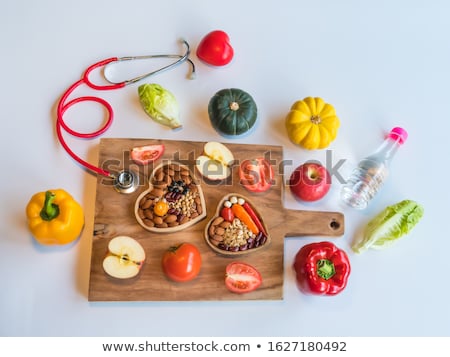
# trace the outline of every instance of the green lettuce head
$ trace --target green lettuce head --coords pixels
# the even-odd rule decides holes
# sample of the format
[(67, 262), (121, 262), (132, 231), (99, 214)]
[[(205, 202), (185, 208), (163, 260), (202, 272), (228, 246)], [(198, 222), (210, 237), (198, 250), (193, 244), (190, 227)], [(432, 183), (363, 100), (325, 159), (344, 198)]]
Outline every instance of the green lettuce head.
[(411, 200), (404, 200), (396, 204), (387, 207), (368, 223), (363, 233), (362, 237), (354, 242), (351, 249), (356, 253), (362, 253), (370, 248), (375, 249), (383, 249), (389, 246), (400, 238), (408, 234), (423, 216), (424, 210), (422, 206), (416, 202)]
[(178, 103), (174, 95), (169, 91), (157, 84), (142, 84), (138, 89), (139, 98), (144, 110), (152, 119), (160, 124), (167, 126), (173, 129), (180, 128), (182, 126), (179, 119), (179, 108)]

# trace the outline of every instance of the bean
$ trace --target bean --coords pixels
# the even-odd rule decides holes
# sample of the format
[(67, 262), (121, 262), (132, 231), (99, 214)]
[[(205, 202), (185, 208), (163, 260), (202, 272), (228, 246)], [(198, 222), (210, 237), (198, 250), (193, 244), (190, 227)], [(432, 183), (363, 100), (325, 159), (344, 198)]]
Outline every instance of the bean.
[(263, 235), (263, 237), (261, 239), (260, 243), (261, 245), (265, 244), (267, 240), (267, 236)]
[(242, 251), (243, 251), (247, 250), (248, 246), (247, 244), (242, 244), (244, 245), (239, 246), (239, 250)]
[(257, 235), (255, 239), (256, 239), (257, 242), (261, 242), (260, 241), (263, 235), (264, 234), (260, 231)]
[(228, 251), (229, 249), (229, 248), (226, 244), (222, 243), (219, 243), (218, 245), (218, 249), (219, 247), (220, 249)]
[(180, 220), (179, 224), (180, 222), (180, 225), (183, 224), (187, 223), (189, 221), (189, 217), (185, 216)]

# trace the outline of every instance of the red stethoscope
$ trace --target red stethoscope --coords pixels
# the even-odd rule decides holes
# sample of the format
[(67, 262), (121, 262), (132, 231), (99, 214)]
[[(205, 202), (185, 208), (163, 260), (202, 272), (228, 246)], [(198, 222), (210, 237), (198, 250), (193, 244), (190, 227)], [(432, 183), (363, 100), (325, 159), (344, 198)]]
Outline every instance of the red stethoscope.
[[(121, 57), (114, 57), (103, 60), (92, 65), (86, 69), (81, 79), (70, 86), (64, 93), (58, 102), (57, 111), (56, 130), (59, 142), (73, 159), (92, 172), (118, 180), (118, 185), (123, 184), (125, 189), (131, 178), (129, 173), (121, 173), (119, 178), (110, 172), (87, 162), (74, 153), (67, 144), (62, 134), (62, 128), (68, 133), (78, 138), (89, 139), (97, 137), (103, 134), (109, 128), (112, 123), (113, 117), (113, 107), (105, 100), (95, 96), (83, 96), (72, 99), (68, 101), (68, 98), (76, 88), (83, 84), (97, 91), (119, 89), (174, 67), (186, 61), (189, 62), (192, 68), (190, 79), (194, 78), (195, 74), (195, 67), (193, 62), (189, 59), (190, 49), (188, 42), (182, 39), (182, 43), (187, 47), (184, 55), (168, 54), (137, 56)], [(110, 65), (116, 62), (138, 60), (152, 59), (153, 58), (172, 58), (177, 60), (158, 69), (128, 80), (116, 82), (108, 78), (105, 69), (103, 73), (105, 80), (111, 84), (103, 85), (96, 85), (88, 78), (93, 70)], [(101, 104), (107, 110), (107, 119), (104, 125), (99, 129), (93, 132), (87, 133), (78, 132), (70, 128), (64, 121), (64, 114), (69, 108), (78, 103), (87, 101), (94, 102)]]

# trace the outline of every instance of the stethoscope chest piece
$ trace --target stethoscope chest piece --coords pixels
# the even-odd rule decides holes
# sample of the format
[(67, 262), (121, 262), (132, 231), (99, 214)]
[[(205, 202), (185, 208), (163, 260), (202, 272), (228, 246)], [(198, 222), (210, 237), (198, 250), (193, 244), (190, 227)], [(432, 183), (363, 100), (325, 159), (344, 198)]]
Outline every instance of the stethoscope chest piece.
[(133, 192), (138, 188), (139, 184), (139, 177), (134, 171), (128, 170), (124, 170), (120, 172), (119, 172), (115, 178), (114, 179), (114, 187), (117, 192), (128, 194)]

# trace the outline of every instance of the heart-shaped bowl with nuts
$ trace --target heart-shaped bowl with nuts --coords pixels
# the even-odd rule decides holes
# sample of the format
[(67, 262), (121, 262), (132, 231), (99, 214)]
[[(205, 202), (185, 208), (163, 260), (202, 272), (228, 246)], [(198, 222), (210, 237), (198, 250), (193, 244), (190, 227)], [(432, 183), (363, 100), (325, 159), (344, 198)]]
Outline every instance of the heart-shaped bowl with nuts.
[(138, 196), (135, 205), (135, 215), (139, 224), (148, 231), (162, 233), (167, 233), (180, 231), (197, 223), (206, 217), (206, 204), (201, 186), (187, 166), (174, 161), (167, 161), (154, 168), (149, 180), (149, 188)]
[(266, 224), (257, 210), (255, 205), (247, 198), (237, 193), (230, 193), (222, 198), (217, 207), (216, 213), (213, 218), (209, 221), (205, 228), (204, 235), (206, 242), (212, 250), (221, 255), (228, 256), (238, 256), (255, 252), (265, 248), (270, 244), (271, 239)]

